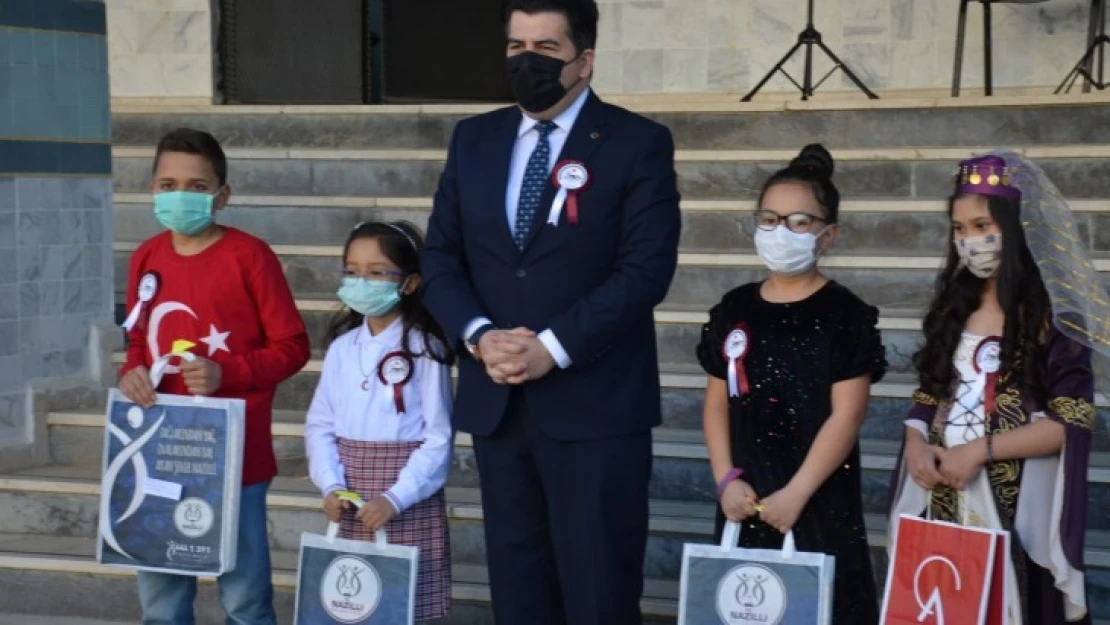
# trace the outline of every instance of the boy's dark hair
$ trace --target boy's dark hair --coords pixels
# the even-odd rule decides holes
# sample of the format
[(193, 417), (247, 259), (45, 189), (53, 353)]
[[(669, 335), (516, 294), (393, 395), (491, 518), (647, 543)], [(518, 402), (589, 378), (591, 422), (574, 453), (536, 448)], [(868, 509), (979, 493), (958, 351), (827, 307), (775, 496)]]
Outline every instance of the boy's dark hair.
[(519, 11), (530, 15), (547, 12), (559, 13), (565, 16), (569, 29), (568, 35), (579, 54), (584, 50), (596, 48), (599, 12), (596, 2), (592, 0), (503, 0), (503, 21), (507, 32), (511, 16), (515, 12)]
[(179, 128), (164, 135), (158, 143), (152, 168), (152, 172), (157, 170), (160, 157), (167, 152), (174, 152), (192, 154), (202, 156), (209, 162), (216, 174), (220, 185), (226, 184), (227, 176), (227, 160), (224, 152), (219, 142), (210, 133), (190, 128)]
[[(403, 331), (401, 351), (412, 358), (424, 355), (437, 362), (450, 365), (454, 360), (454, 353), (440, 325), (422, 304), (420, 290), (416, 289), (410, 294), (402, 294), (400, 303)], [(343, 249), (343, 262), (345, 263), (351, 243), (359, 239), (376, 239), (383, 254), (406, 275), (420, 275), (420, 252), (424, 245), (422, 233), (415, 225), (405, 221), (392, 222), (364, 222), (355, 227), (349, 235)], [(361, 325), (364, 320), (364, 316), (354, 310), (344, 309), (337, 314), (330, 324), (326, 338), (328, 344), (343, 334)], [(425, 347), (422, 353), (413, 352), (409, 342), (411, 330), (421, 332)]]

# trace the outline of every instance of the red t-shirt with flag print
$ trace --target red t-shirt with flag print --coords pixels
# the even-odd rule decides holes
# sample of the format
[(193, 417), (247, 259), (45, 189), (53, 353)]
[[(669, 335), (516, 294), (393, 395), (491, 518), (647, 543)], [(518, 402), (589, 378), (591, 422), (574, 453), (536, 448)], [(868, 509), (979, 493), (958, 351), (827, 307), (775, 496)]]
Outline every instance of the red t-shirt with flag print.
[[(154, 361), (173, 349), (174, 342), (185, 341), (193, 344), (192, 353), (221, 365), (221, 385), (213, 396), (246, 400), (246, 428), (242, 484), (248, 485), (270, 480), (278, 473), (271, 435), (273, 401), (277, 385), (299, 371), (310, 358), (309, 339), (277, 257), (264, 241), (234, 228), (226, 228), (222, 237), (202, 253), (185, 257), (174, 251), (171, 233), (167, 231), (144, 242), (131, 256), (127, 293), (128, 312), (139, 302), (139, 286), (143, 276), (152, 275), (157, 278), (157, 292), (144, 307), (139, 321), (128, 334), (129, 344), (121, 376), (137, 366), (151, 367)], [(157, 392), (188, 395), (176, 358), (167, 369)]]

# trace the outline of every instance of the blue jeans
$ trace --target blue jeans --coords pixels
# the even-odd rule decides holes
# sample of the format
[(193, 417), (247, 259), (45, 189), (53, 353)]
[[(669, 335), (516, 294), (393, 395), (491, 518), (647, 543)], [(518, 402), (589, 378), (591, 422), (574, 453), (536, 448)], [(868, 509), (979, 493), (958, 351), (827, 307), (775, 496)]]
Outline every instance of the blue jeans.
[[(269, 482), (245, 486), (241, 491), (237, 562), (236, 568), (218, 578), (220, 602), (227, 616), (226, 625), (277, 625), (273, 604), (273, 593), (270, 554), (267, 533), (266, 500)], [(143, 614), (142, 625), (195, 625), (193, 604), (197, 593), (196, 577), (140, 571), (138, 575), (139, 594)]]

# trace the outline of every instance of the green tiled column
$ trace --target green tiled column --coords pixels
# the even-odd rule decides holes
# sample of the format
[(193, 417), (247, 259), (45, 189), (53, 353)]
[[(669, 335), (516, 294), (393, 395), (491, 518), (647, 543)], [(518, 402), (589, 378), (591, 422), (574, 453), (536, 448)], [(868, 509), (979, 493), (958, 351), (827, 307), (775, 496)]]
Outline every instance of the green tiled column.
[(89, 326), (110, 318), (112, 274), (111, 253), (112, 228), (110, 126), (104, 6), (102, 2), (85, 0), (0, 0), (0, 445), (28, 443), (32, 430), (26, 402), (28, 383), (38, 380), (89, 375)]

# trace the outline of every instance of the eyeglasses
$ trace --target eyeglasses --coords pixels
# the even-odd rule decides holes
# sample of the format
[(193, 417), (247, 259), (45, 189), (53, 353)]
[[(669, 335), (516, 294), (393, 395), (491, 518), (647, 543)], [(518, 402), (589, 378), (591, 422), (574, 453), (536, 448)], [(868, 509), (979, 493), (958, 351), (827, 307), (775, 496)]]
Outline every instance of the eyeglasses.
[(802, 212), (796, 212), (782, 217), (772, 210), (756, 210), (754, 220), (757, 227), (763, 230), (773, 230), (781, 223), (785, 223), (787, 228), (793, 232), (800, 233), (809, 232), (814, 222), (828, 223), (826, 219), (810, 214)]
[(371, 281), (394, 281), (398, 279), (406, 277), (408, 274), (402, 271), (382, 270), (373, 270), (362, 273), (344, 268), (341, 273), (341, 278), (362, 278)]

